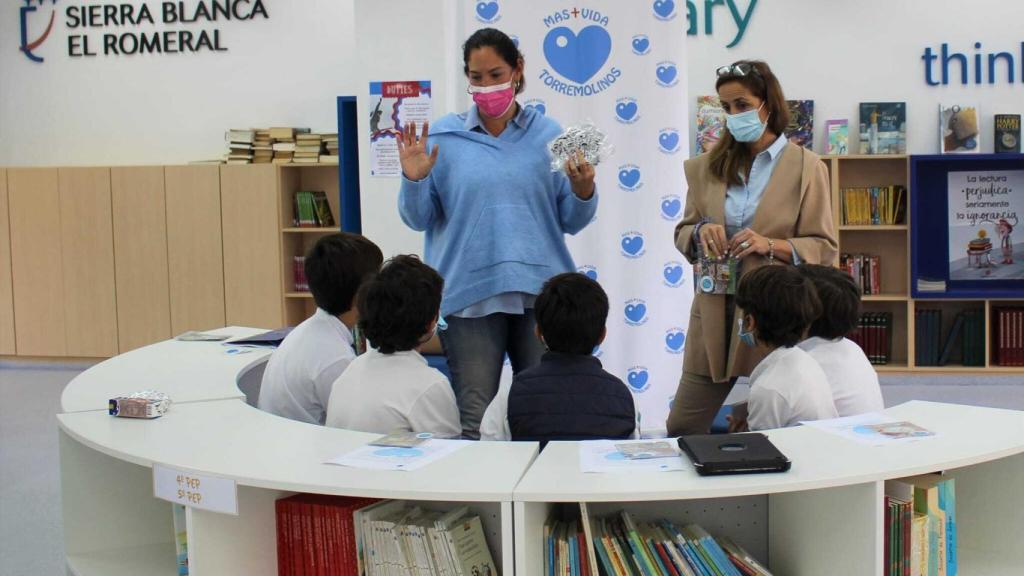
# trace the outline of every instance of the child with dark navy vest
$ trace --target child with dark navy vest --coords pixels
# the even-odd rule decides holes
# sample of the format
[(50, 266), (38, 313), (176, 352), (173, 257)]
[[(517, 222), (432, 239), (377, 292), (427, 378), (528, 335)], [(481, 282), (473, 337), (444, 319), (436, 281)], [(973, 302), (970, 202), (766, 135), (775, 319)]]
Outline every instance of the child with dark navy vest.
[(514, 377), (507, 398), (507, 433), (511, 440), (532, 441), (606, 439), (632, 438), (636, 426), (634, 401), (631, 392), (621, 380), (605, 371), (593, 351), (604, 339), (606, 332), (605, 324), (609, 308), (607, 295), (597, 282), (580, 273), (565, 273), (554, 276), (545, 283), (534, 304), (537, 323), (536, 334), (547, 350), (539, 365), (522, 371)]

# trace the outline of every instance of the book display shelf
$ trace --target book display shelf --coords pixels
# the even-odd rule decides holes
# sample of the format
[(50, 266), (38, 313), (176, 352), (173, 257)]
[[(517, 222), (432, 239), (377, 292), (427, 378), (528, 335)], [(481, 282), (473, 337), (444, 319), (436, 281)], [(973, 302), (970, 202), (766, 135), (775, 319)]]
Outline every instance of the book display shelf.
[[(959, 573), (984, 576), (1015, 574), (1017, 529), (1024, 521), (1019, 482), (1024, 476), (1024, 414), (1014, 411), (914, 401), (886, 410), (887, 415), (936, 431), (935, 438), (883, 447), (864, 445), (803, 426), (767, 432), (773, 442), (794, 464), (787, 473), (702, 478), (687, 464), (679, 472), (582, 473), (575, 442), (552, 442), (542, 452), (531, 442), (479, 442), (414, 472), (386, 472), (327, 465), (323, 462), (367, 443), (379, 435), (309, 425), (266, 414), (245, 403), (239, 390), (257, 367), (252, 355), (224, 356), (221, 344), (170, 341), (148, 346), (98, 364), (72, 381), (64, 391), (59, 424), (63, 515), (68, 568), (75, 576), (176, 575), (171, 503), (154, 498), (153, 465), (230, 479), (237, 483), (237, 516), (188, 507), (186, 517), (190, 573), (271, 575), (277, 574), (275, 500), (298, 492), (408, 500), (429, 509), (443, 510), (464, 504), (481, 517), (487, 542), (503, 576), (535, 576), (543, 573), (544, 523), (555, 504), (586, 502), (592, 519), (626, 510), (639, 520), (668, 519), (677, 524), (698, 523), (717, 536), (728, 536), (769, 566), (772, 573), (790, 575), (882, 576), (883, 572), (885, 481), (940, 471), (956, 481)], [(113, 418), (103, 408), (108, 397), (136, 389), (142, 376), (156, 372), (176, 382), (176, 404), (156, 421)], [(227, 333), (247, 333), (250, 329), (229, 327)]]
[[(997, 319), (1000, 308), (1024, 306), (1024, 281), (949, 282), (944, 292), (925, 292), (918, 290), (918, 279), (948, 280), (947, 174), (952, 170), (1024, 170), (1024, 155), (956, 155), (934, 156), (880, 155), (823, 156), (831, 177), (834, 218), (838, 232), (839, 254), (865, 254), (879, 257), (880, 292), (863, 296), (863, 312), (890, 314), (891, 321), (885, 343), (890, 351), (888, 361), (874, 365), (879, 372), (988, 372), (1024, 373), (1024, 366), (999, 366)], [(895, 224), (843, 225), (844, 189), (903, 186), (901, 215)], [(979, 315), (981, 325), (972, 332), (978, 336), (978, 342), (964, 343), (964, 322), (954, 330), (958, 317), (972, 313)], [(918, 322), (927, 316), (929, 325)]]

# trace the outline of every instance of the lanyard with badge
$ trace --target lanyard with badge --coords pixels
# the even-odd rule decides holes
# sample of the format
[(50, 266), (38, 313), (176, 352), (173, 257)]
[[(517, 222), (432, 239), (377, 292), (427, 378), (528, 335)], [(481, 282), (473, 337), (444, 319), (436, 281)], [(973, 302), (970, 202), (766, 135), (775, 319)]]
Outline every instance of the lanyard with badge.
[(698, 259), (693, 269), (695, 290), (707, 294), (721, 294), (734, 295), (736, 291), (736, 284), (739, 266), (736, 258), (730, 256), (719, 258), (708, 257), (702, 250), (698, 248)]

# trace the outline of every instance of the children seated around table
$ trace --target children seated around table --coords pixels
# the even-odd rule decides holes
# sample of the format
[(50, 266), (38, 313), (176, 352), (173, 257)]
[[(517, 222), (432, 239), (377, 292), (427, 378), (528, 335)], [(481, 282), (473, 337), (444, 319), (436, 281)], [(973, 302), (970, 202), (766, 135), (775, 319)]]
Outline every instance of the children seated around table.
[(564, 273), (551, 278), (544, 285), (534, 304), (537, 336), (547, 349), (540, 364), (516, 374), (508, 390), (501, 391), (489, 407), (481, 425), (481, 439), (539, 441), (631, 438), (635, 433), (636, 415), (632, 394), (622, 381), (604, 370), (592, 351), (604, 340), (609, 306), (607, 296), (597, 282), (580, 273)]
[(260, 409), (283, 417), (314, 424), (323, 424), (332, 384), (355, 358), (352, 329), (357, 325), (358, 313), (354, 305), (357, 291), (365, 279), (376, 273), (383, 260), (382, 252), (373, 242), (358, 234), (338, 233), (321, 237), (309, 251), (304, 261), (304, 271), (317, 309), (314, 314), (294, 328), (272, 354), (266, 366), (261, 385), (258, 403)]
[(432, 433), (435, 437), (452, 438), (461, 435), (461, 424), (455, 396), (448, 379), (439, 371), (430, 367), (417, 350), (432, 337), (438, 322), (443, 280), (438, 273), (414, 256), (398, 255), (384, 264), (377, 276), (364, 284), (357, 296), (360, 329), (371, 348), (354, 360), (334, 383), (327, 410), (326, 426), (386, 434), (395, 432)]
[(826, 375), (838, 415), (842, 417), (883, 410), (884, 405), (877, 374), (863, 350), (846, 336), (858, 327), (861, 309), (861, 293), (857, 285), (848, 273), (831, 266), (804, 264), (796, 269), (812, 282), (822, 306), (822, 312), (809, 328), (808, 337), (798, 345), (818, 362)]
[(769, 353), (751, 372), (747, 423), (751, 431), (793, 426), (802, 421), (835, 418), (837, 414), (826, 375), (817, 362), (796, 344), (804, 339), (808, 327), (821, 313), (821, 305), (812, 283), (792, 265), (766, 265), (751, 271), (743, 276), (737, 290), (738, 335), (743, 345), (768, 347)]

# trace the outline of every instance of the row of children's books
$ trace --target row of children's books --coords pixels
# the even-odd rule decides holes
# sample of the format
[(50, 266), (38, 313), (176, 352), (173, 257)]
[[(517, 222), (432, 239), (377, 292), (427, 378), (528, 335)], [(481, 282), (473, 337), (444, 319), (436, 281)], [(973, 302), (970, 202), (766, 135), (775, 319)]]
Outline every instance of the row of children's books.
[(1024, 366), (1024, 308), (1016, 307), (998, 308), (993, 309), (995, 324), (995, 336), (993, 348), (995, 363), (1000, 366)]
[(857, 328), (847, 337), (862, 348), (866, 356), (872, 364), (882, 365), (890, 363), (892, 346), (892, 314), (888, 312), (862, 312)]
[(544, 576), (771, 576), (770, 572), (744, 549), (727, 537), (714, 538), (698, 524), (678, 526), (666, 519), (650, 522), (637, 521), (629, 512), (624, 511), (607, 518), (590, 518), (586, 503), (580, 503), (578, 515), (573, 506), (556, 507), (544, 527), (545, 558)]
[(464, 506), (444, 511), (424, 509), (404, 501), (302, 494), (277, 500), (275, 504), (279, 576), (495, 576), (499, 574), (485, 538), (481, 518)]
[(906, 190), (903, 186), (891, 185), (889, 186), (850, 188), (845, 188), (840, 191), (841, 223), (845, 225), (895, 225), (904, 223), (906, 208)]
[(326, 193), (319, 191), (296, 191), (293, 197), (293, 225), (297, 227), (334, 227), (336, 223)]
[(884, 576), (957, 576), (958, 568), (955, 480), (936, 474), (886, 482), (883, 571)]
[(284, 164), (338, 164), (338, 133), (312, 133), (309, 128), (289, 127), (276, 127), (267, 129), (230, 129), (225, 134), (228, 151), (225, 159), (227, 164), (259, 164), (263, 163)]
[(839, 268), (847, 272), (858, 286), (864, 295), (873, 295), (881, 293), (881, 274), (880, 255), (854, 254), (842, 253), (840, 257), (840, 263)]
[(954, 354), (958, 338), (961, 339), (961, 364), (965, 366), (985, 366), (984, 335), (984, 311), (981, 307), (958, 311), (943, 341), (942, 309), (915, 309), (915, 362), (917, 366), (940, 366), (945, 365), (955, 358)]

